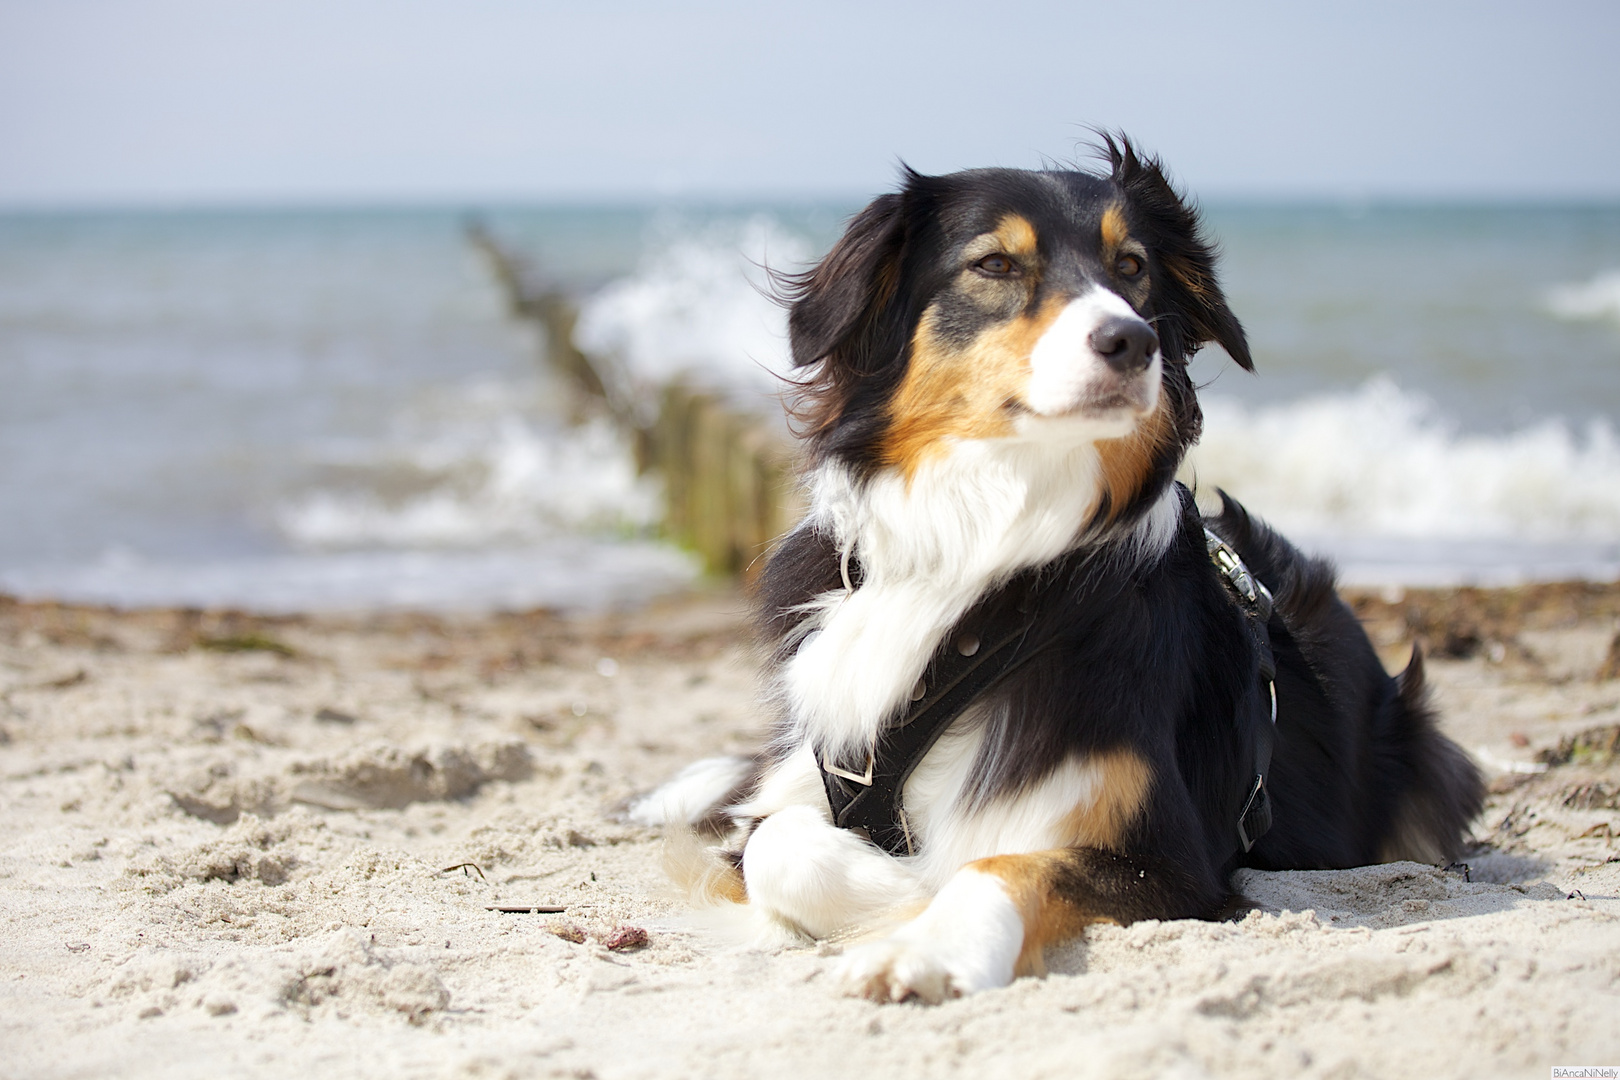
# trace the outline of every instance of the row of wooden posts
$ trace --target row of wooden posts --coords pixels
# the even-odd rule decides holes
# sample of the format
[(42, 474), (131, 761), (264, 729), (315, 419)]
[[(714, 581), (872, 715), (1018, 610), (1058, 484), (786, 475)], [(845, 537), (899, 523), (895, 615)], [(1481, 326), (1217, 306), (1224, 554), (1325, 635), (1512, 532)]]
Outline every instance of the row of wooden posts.
[(535, 322), (543, 332), (546, 361), (561, 378), (571, 396), (567, 412), (576, 423), (605, 414), (632, 440), (638, 471), (656, 473), (663, 482), (665, 505), (663, 528), (668, 537), (697, 554), (711, 574), (752, 576), (772, 541), (790, 528), (802, 510), (791, 445), (770, 418), (737, 402), (721, 387), (703, 384), (695, 373), (657, 387), (655, 403), (631, 400), (630, 382), (608, 357), (587, 355), (573, 341), (578, 308), (565, 292), (541, 278), (520, 255), (504, 246), (486, 227), (472, 222), (466, 230), (471, 243), (484, 254), (507, 296), (513, 316)]

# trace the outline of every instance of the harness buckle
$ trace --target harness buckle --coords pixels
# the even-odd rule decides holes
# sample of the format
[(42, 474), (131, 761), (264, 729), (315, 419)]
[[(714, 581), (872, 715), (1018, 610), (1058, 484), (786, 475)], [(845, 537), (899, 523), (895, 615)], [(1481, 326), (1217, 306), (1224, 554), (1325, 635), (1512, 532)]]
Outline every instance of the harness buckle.
[(821, 763), (823, 770), (827, 773), (867, 787), (871, 786), (873, 782), (875, 761), (875, 751), (869, 750), (864, 774), (858, 774), (839, 767), (832, 760), (830, 754), (824, 756)]
[(1237, 829), (1243, 852), (1248, 853), (1254, 845), (1272, 826), (1272, 811), (1262, 775), (1256, 775), (1254, 781), (1237, 822)]
[(1273, 605), (1274, 598), (1269, 589), (1251, 573), (1234, 548), (1206, 526), (1204, 530), (1207, 552), (1219, 571), (1227, 580), (1240, 597), (1259, 611), (1263, 618), (1269, 618)]

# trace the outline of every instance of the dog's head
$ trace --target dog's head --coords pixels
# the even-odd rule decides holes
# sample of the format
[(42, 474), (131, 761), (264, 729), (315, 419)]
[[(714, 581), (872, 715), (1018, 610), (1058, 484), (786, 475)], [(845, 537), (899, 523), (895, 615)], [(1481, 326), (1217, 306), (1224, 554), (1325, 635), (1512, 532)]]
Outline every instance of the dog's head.
[(797, 407), (816, 458), (839, 458), (861, 473), (892, 467), (908, 474), (960, 440), (1035, 436), (1092, 442), (1104, 455), (1113, 512), (1169, 480), (1202, 422), (1185, 363), (1202, 344), (1216, 340), (1244, 368), (1252, 367), (1242, 327), (1229, 309), (1214, 274), (1214, 252), (1201, 234), (1198, 217), (1167, 181), (1157, 160), (1140, 155), (1126, 139), (1104, 138), (1112, 174), (984, 169), (931, 178), (908, 171), (902, 191), (880, 197), (854, 218), (841, 239), (815, 268), (787, 281), (793, 364), (811, 369)]

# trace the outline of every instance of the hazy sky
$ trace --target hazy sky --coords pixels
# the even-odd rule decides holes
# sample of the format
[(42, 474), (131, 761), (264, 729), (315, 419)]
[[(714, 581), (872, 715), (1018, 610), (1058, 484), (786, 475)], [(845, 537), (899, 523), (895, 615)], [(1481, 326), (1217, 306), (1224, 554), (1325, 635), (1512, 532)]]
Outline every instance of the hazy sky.
[(1072, 154), (1088, 125), (1126, 128), (1198, 192), (1207, 195), (1620, 197), (1620, 2), (1444, 3), (944, 2), (654, 3), (614, 0), (566, 4), (496, 0), (0, 0), (0, 204), (156, 203), (829, 195), (856, 196), (887, 188), (900, 158), (927, 172), (986, 164), (1027, 166)]

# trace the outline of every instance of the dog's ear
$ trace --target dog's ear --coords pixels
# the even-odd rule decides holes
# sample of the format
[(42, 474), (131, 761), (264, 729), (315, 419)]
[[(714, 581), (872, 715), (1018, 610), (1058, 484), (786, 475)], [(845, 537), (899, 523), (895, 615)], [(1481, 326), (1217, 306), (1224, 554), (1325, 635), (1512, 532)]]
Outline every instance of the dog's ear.
[(835, 450), (828, 438), (836, 426), (843, 441), (853, 444), (874, 436), (878, 423), (839, 425), (859, 393), (873, 394), (877, 383), (870, 376), (897, 367), (891, 363), (904, 349), (895, 337), (899, 320), (885, 315), (895, 305), (904, 243), (903, 212), (906, 194), (887, 194), (875, 200), (852, 219), (843, 236), (817, 265), (804, 273), (776, 275), (777, 297), (790, 306), (789, 331), (793, 367), (812, 369), (804, 381), (793, 382), (785, 404), (815, 456)]
[(902, 195), (888, 194), (879, 197), (853, 218), (842, 237), (816, 266), (802, 274), (779, 277), (780, 293), (791, 305), (789, 328), (793, 366), (804, 367), (825, 360), (851, 361), (856, 358), (842, 355), (845, 346), (865, 328), (892, 298), (897, 285), (900, 248)]
[(1161, 315), (1169, 316), (1158, 325), (1169, 359), (1184, 360), (1205, 342), (1216, 341), (1244, 370), (1255, 370), (1242, 326), (1229, 307), (1215, 275), (1216, 248), (1204, 237), (1198, 213), (1174, 188), (1156, 157), (1140, 154), (1126, 136), (1103, 133), (1104, 148), (1112, 167), (1112, 180), (1124, 192), (1133, 224), (1149, 233), (1148, 239), (1165, 274), (1155, 281), (1155, 291), (1159, 294)]

